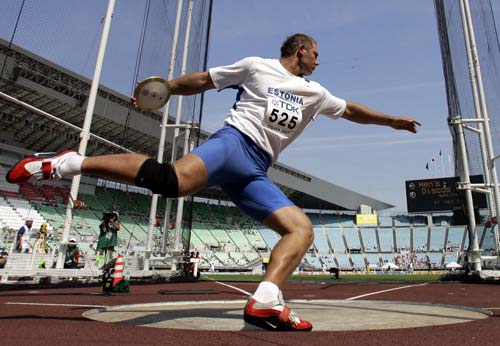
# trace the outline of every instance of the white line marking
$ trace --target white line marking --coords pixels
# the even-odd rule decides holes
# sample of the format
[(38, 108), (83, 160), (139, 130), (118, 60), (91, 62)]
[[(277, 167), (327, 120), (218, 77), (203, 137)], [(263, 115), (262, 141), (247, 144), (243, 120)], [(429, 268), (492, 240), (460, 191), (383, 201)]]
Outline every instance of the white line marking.
[(206, 275), (205, 274), (205, 278), (215, 283), (228, 287), (238, 291), (248, 296), (252, 296), (252, 294), (251, 293), (237, 287), (227, 284), (217, 281), (213, 279), (212, 279)]
[(486, 307), (484, 308), (481, 309), (492, 310), (500, 310), (500, 307)]
[(248, 296), (252, 296), (252, 294), (251, 293), (244, 290), (231, 285), (216, 281), (213, 281), (216, 283), (221, 285), (226, 286), (233, 289), (238, 291)]
[(90, 305), (70, 304), (60, 304), (44, 303), (40, 303), (20, 302), (7, 302), (4, 304), (9, 305), (23, 305), (42, 306), (54, 306), (73, 307), (92, 307), (99, 308), (106, 307), (108, 306), (100, 305)]
[(390, 289), (379, 291), (374, 292), (361, 295), (345, 299), (346, 301), (354, 300), (368, 296), (374, 295), (387, 292), (398, 290), (415, 287), (427, 285), (429, 283), (422, 283), (424, 284), (411, 285), (398, 287)]

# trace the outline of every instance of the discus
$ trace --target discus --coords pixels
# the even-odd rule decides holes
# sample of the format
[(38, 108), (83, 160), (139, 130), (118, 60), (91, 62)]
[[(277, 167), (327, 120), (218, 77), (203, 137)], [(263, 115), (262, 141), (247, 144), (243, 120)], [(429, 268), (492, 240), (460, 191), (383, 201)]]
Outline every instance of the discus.
[(137, 85), (134, 91), (134, 97), (136, 101), (138, 108), (144, 111), (150, 111), (157, 110), (163, 107), (168, 101), (170, 97), (171, 92), (166, 80), (160, 77), (149, 77), (144, 80)]

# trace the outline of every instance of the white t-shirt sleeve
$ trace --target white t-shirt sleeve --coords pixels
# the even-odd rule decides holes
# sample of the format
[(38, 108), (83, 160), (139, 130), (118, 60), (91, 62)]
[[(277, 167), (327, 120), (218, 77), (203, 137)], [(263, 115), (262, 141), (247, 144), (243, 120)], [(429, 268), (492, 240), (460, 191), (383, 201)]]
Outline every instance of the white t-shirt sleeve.
[(247, 77), (254, 62), (260, 58), (254, 57), (249, 57), (238, 61), (231, 65), (211, 68), (210, 67), (209, 72), (210, 76), (216, 88), (220, 90), (233, 85), (241, 85), (245, 78)]
[(323, 89), (324, 94), (322, 100), (319, 111), (319, 113), (327, 116), (333, 119), (336, 119), (342, 116), (346, 108), (346, 101), (340, 98), (333, 96), (327, 89)]

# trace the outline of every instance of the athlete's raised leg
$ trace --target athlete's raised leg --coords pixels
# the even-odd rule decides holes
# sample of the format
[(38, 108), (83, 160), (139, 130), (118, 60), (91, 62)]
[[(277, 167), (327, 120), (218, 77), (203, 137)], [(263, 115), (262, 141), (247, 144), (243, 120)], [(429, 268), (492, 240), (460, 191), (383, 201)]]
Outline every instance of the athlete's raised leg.
[(147, 187), (155, 193), (160, 193), (169, 197), (185, 196), (196, 192), (205, 187), (208, 179), (208, 174), (204, 163), (197, 155), (189, 154), (172, 164), (160, 164), (155, 160), (139, 154), (120, 154), (91, 157), (83, 157), (74, 151), (66, 151), (48, 159), (34, 158), (27, 158), (20, 161), (7, 173), (6, 180), (11, 183), (20, 183), (33, 179), (55, 179), (68, 178), (80, 174), (90, 174), (100, 177), (119, 181), (124, 183)]

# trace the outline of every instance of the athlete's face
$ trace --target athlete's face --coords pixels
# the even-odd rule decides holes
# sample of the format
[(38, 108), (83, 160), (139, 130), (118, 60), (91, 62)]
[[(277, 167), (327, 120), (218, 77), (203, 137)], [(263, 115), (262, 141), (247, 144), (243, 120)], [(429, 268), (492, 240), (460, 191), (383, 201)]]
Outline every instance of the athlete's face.
[(314, 70), (319, 63), (318, 60), (318, 52), (317, 45), (313, 43), (310, 49), (303, 46), (298, 50), (299, 58), (300, 74), (304, 76), (311, 75)]

